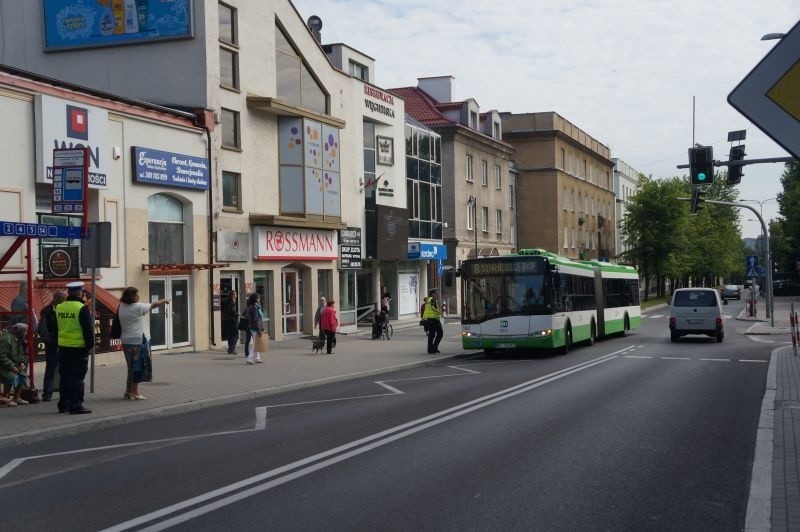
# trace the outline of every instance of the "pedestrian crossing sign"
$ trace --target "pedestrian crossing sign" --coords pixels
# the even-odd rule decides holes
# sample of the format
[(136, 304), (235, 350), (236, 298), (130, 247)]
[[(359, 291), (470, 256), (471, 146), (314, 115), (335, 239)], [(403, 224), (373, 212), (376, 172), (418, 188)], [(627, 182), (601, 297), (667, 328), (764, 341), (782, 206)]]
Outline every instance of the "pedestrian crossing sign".
[(759, 274), (757, 265), (756, 267), (752, 267), (746, 268), (746, 271), (745, 276), (748, 277), (757, 277)]

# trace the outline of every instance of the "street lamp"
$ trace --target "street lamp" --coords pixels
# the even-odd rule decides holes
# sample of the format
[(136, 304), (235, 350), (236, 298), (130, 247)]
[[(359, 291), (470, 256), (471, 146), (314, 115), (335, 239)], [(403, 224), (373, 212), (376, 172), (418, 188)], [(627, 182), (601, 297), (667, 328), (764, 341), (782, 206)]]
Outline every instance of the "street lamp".
[(478, 241), (477, 218), (477, 197), (470, 195), (467, 200), (467, 204), (469, 209), (468, 216), (472, 216), (474, 235), (475, 233), (475, 258), (478, 259)]

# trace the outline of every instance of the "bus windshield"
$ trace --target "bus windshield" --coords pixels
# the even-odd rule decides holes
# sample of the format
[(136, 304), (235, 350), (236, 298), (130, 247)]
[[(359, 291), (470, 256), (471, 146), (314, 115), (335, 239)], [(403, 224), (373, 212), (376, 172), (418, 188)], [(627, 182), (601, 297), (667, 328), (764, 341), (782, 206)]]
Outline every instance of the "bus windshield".
[(548, 285), (543, 274), (525, 274), (506, 273), (502, 274), (463, 278), (463, 299), (464, 309), (462, 319), (462, 323), (480, 323), (490, 319), (506, 316), (521, 315), (550, 314), (551, 309), (547, 295)]

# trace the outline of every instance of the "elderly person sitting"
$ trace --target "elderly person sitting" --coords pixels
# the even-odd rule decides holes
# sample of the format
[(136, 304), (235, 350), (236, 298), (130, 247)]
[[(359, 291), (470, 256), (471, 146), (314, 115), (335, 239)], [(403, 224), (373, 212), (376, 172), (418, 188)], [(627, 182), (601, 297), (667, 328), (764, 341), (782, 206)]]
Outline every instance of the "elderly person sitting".
[(26, 323), (15, 323), (0, 335), (0, 381), (3, 386), (3, 394), (7, 397), (6, 406), (12, 407), (20, 405), (27, 405), (28, 402), (20, 398), (20, 393), (27, 384), (27, 377), (26, 372), (27, 366), (23, 352), (22, 344), (27, 333), (28, 327)]

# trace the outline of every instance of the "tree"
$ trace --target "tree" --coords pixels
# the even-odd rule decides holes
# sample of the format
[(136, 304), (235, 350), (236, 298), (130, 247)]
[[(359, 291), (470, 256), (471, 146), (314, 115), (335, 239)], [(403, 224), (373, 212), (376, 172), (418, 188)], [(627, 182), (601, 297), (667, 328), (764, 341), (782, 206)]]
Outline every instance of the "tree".
[[(780, 250), (778, 255), (774, 254), (783, 271), (790, 270), (794, 271), (794, 265), (800, 254), (800, 163), (791, 162), (786, 164), (781, 180), (783, 191), (778, 194), (779, 211), (783, 219), (780, 223), (780, 230), (774, 232), (773, 223), (770, 230), (771, 238), (770, 243), (776, 250)], [(782, 237), (782, 241), (775, 241), (776, 232)]]

